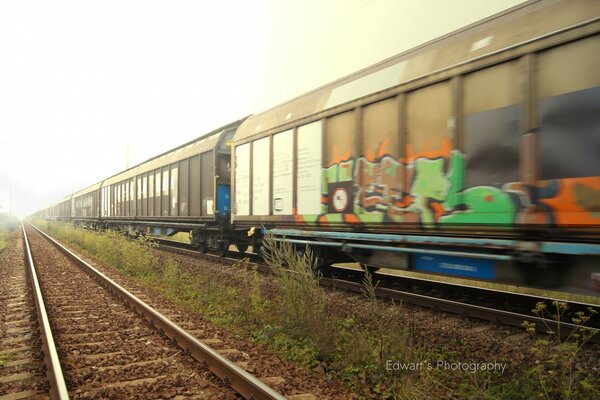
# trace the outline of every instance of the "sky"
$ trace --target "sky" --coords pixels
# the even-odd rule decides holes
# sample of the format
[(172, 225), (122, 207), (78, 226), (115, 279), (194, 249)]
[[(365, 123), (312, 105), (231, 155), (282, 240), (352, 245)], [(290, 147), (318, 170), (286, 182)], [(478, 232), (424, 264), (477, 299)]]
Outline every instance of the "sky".
[(233, 121), (264, 110), (413, 47), (518, 4), (521, 0), (225, 0), (218, 1), (90, 0), (0, 0), (0, 211), (24, 216), (55, 203), (74, 192)]

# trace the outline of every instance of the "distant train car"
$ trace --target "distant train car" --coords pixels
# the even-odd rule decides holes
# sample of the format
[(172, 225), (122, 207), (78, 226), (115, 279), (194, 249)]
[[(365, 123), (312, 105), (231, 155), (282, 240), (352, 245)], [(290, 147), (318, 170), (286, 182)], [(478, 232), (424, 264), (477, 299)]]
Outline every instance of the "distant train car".
[(102, 181), (87, 188), (77, 192), (72, 195), (71, 219), (77, 223), (93, 228), (96, 227), (100, 220), (100, 189)]
[(234, 199), (233, 224), (258, 237), (264, 232), (294, 243), (300, 248), (307, 244), (316, 249), (323, 263), (354, 260), (366, 265), (392, 267), (482, 279), (536, 282), (591, 288), (591, 274), (599, 271), (600, 195), (600, 2), (593, 0), (531, 2), (401, 54), (245, 120), (234, 137), (235, 170), (232, 175)]
[(102, 225), (108, 227), (116, 227), (124, 231), (171, 235), (181, 231), (191, 231), (194, 244), (201, 248), (211, 248), (223, 251), (227, 249), (235, 233), (229, 225), (230, 207), (230, 142), (241, 121), (236, 121), (176, 148), (111, 177), (102, 182), (99, 187), (95, 186), (73, 196), (78, 201), (75, 208), (78, 218), (95, 207), (93, 191), (98, 189), (100, 202), (100, 220)]
[(72, 213), (72, 195), (67, 196), (57, 204), (51, 208), (53, 208), (51, 215), (54, 219), (61, 220), (70, 220)]
[(33, 214), (36, 218), (43, 218), (51, 220), (70, 220), (72, 209), (72, 194), (64, 198), (57, 203), (54, 204), (43, 210), (41, 210)]

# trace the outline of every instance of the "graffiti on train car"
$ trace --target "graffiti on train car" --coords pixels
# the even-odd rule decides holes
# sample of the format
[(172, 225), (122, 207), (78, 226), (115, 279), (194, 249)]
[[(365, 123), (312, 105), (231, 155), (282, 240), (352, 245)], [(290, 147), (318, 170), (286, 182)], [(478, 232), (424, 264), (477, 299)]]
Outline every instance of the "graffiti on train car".
[[(366, 156), (337, 161), (324, 170), (322, 207), (323, 213), (313, 220), (322, 223), (368, 223), (411, 222), (431, 226), (442, 224), (460, 224), (481, 223), (507, 225), (517, 223), (598, 224), (600, 217), (600, 178), (596, 177), (564, 179), (541, 182), (539, 186), (533, 187), (517, 182), (470, 187), (465, 184), (466, 157), (460, 150), (446, 148), (437, 153), (430, 152), (424, 156), (408, 152), (409, 156), (403, 159), (397, 159), (387, 154), (374, 156), (370, 153)], [(311, 220), (310, 216), (304, 216), (307, 223)]]

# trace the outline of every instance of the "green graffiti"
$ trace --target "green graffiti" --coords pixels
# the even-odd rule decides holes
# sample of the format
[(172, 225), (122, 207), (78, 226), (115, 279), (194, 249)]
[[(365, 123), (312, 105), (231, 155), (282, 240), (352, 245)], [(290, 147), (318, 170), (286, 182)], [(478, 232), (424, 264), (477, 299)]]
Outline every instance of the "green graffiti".
[(440, 218), (440, 223), (475, 223), (506, 224), (513, 224), (517, 209), (510, 196), (499, 189), (495, 187), (485, 186), (468, 188), (461, 193), (462, 203), (467, 209), (459, 211), (454, 211)]
[(336, 214), (328, 213), (330, 214), (325, 214), (325, 216), (328, 222), (331, 223), (344, 223), (344, 219), (343, 214)]
[(450, 188), (451, 184), (444, 172), (444, 159), (437, 159), (431, 160), (424, 158), (418, 158), (415, 163), (416, 176), (410, 192), (414, 198), (417, 209), (420, 213), (422, 223), (429, 225), (435, 223), (434, 213), (430, 208), (428, 203), (430, 199), (440, 201), (444, 200)]
[(328, 193), (328, 183), (349, 181), (353, 180), (353, 176), (354, 160), (349, 160), (331, 166), (323, 170), (322, 177), (322, 191), (324, 195)]
[[(466, 165), (464, 156), (458, 150), (453, 150), (451, 154), (450, 164), (450, 168), (448, 172), (448, 179), (451, 184), (451, 187), (443, 204), (447, 211), (446, 215), (440, 216), (440, 223), (482, 223), (505, 224), (513, 223), (516, 215), (517, 209), (511, 197), (500, 189), (492, 186), (480, 186), (464, 189), (465, 173)], [(461, 206), (459, 210), (454, 209), (458, 206)]]
[(444, 159), (437, 159), (431, 160), (423, 158), (418, 158), (415, 163), (416, 171), (415, 179), (410, 191), (413, 196), (423, 198), (428, 198), (436, 200), (444, 200), (451, 185), (443, 170), (444, 164)]
[[(408, 194), (402, 192), (405, 172), (412, 168), (387, 155), (376, 161), (371, 161), (363, 157), (333, 165), (323, 170), (323, 194), (326, 199), (328, 195), (328, 185), (332, 183), (354, 181), (353, 214), (364, 224), (385, 222), (400, 223), (406, 220), (404, 213), (416, 214), (423, 225), (472, 223), (513, 224), (519, 209), (510, 195), (499, 188), (492, 186), (481, 186), (465, 188), (466, 158), (459, 150), (453, 150), (448, 160), (441, 158), (432, 159), (418, 158), (414, 163), (414, 177)], [(344, 219), (341, 214), (328, 213), (327, 203), (322, 205), (323, 213), (327, 221), (334, 223), (343, 223)]]
[(303, 221), (309, 224), (315, 224), (318, 222), (320, 215), (321, 214), (303, 214), (302, 217)]
[(386, 215), (382, 212), (363, 212), (361, 211), (358, 215), (361, 222), (369, 224), (370, 223), (382, 223), (384, 219), (384, 215)]
[(465, 157), (457, 150), (451, 151), (450, 166), (447, 177), (450, 183), (450, 188), (447, 196), (445, 200), (445, 204), (449, 209), (453, 209), (456, 206), (461, 203), (461, 195), (458, 193), (464, 188), (465, 174)]

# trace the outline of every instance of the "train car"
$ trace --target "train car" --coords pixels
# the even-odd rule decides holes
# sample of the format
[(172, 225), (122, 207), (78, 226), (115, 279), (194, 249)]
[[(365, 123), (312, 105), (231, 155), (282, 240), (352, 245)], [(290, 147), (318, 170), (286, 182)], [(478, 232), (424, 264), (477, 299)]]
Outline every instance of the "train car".
[(100, 220), (100, 189), (102, 185), (102, 181), (82, 190), (77, 192), (72, 195), (72, 212), (71, 219), (77, 224), (91, 228), (96, 228), (96, 227)]
[(593, 0), (529, 2), (384, 61), (247, 119), (234, 135), (233, 205), (232, 222), (257, 240), (264, 234), (302, 246), (311, 245), (323, 264), (353, 260), (369, 266), (398, 268), (472, 278), (557, 286), (593, 287), (592, 275), (599, 271), (600, 239), (600, 2)]
[(72, 209), (72, 195), (68, 195), (58, 202), (52, 205), (45, 209), (39, 211), (31, 215), (36, 218), (42, 218), (50, 220), (70, 220)]
[(240, 120), (222, 127), (199, 138), (153, 158), (103, 181), (99, 189), (100, 197), (100, 219), (103, 226), (116, 228), (129, 232), (142, 232), (153, 234), (171, 235), (183, 231), (191, 232), (192, 242), (201, 249), (212, 248), (222, 252), (226, 251), (236, 234), (229, 224), (230, 214), (230, 142), (237, 128), (242, 121)]
[(72, 195), (68, 195), (59, 202), (59, 203), (52, 207), (51, 218), (58, 220), (70, 220), (72, 213)]

